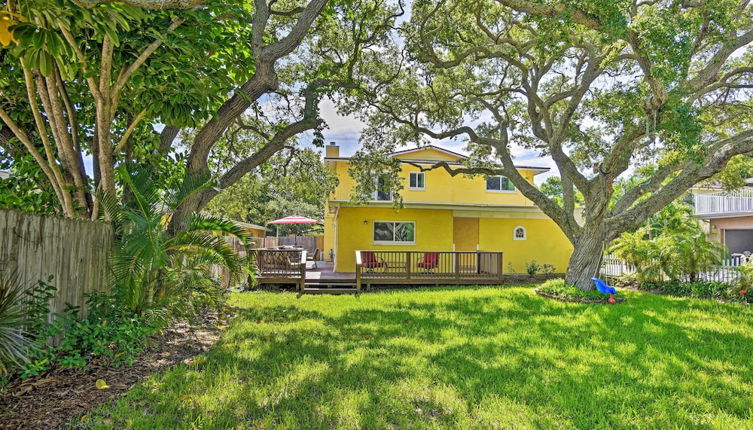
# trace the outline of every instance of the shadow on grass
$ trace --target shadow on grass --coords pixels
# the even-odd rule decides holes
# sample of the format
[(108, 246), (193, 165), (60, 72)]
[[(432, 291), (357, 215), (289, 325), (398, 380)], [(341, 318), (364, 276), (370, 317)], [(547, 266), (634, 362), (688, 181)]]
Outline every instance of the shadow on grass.
[(746, 363), (753, 354), (751, 310), (740, 306), (669, 298), (634, 293), (626, 306), (597, 306), (555, 302), (537, 296), (527, 289), (474, 289), (442, 288), (438, 290), (370, 295), (347, 301), (332, 296), (300, 301), (292, 296), (259, 295), (251, 307), (240, 308), (232, 327), (199, 368), (180, 367), (158, 375), (131, 392), (108, 411), (101, 411), (91, 425), (110, 423), (145, 428), (156, 426), (218, 428), (398, 428), (451, 427), (574, 428), (695, 426), (717, 424), (751, 424), (749, 399), (752, 391), (753, 374)]

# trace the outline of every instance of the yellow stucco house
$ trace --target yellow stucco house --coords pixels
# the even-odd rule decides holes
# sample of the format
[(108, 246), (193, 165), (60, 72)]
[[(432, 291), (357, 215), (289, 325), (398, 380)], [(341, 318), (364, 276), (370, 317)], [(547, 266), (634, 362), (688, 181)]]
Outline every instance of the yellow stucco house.
[[(572, 250), (571, 244), (556, 224), (528, 199), (519, 192), (507, 178), (458, 175), (453, 177), (443, 169), (422, 172), (415, 165), (430, 166), (439, 161), (460, 165), (465, 156), (434, 146), (394, 152), (391, 156), (400, 160), (402, 168), (399, 176), (405, 181), (402, 195), (404, 203), (402, 208), (395, 210), (390, 193), (376, 192), (372, 200), (364, 205), (351, 202), (352, 191), (355, 183), (348, 173), (350, 158), (340, 156), (338, 145), (331, 144), (326, 147), (325, 162), (339, 177), (339, 185), (326, 202), (324, 226), (324, 257), (334, 263), (334, 272), (355, 272), (355, 250), (448, 251), (504, 251), (504, 272), (509, 273), (525, 273), (526, 263), (534, 260), (541, 265), (548, 264), (555, 266), (555, 272), (564, 272)], [(549, 171), (546, 167), (518, 166), (520, 173), (533, 184), (535, 175)]]

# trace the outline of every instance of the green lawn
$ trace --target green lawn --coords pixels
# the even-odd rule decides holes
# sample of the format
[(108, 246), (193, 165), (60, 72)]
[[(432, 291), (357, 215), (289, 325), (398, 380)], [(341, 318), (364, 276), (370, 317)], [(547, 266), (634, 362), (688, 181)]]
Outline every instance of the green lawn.
[(627, 292), (628, 304), (610, 306), (562, 303), (535, 296), (532, 287), (493, 287), (398, 291), (350, 296), (297, 296), (291, 293), (240, 293), (232, 298), (240, 313), (204, 362), (196, 366), (181, 366), (155, 376), (92, 415), (85, 427), (106, 428), (366, 428), (389, 429), (438, 428), (753, 428), (753, 307)]

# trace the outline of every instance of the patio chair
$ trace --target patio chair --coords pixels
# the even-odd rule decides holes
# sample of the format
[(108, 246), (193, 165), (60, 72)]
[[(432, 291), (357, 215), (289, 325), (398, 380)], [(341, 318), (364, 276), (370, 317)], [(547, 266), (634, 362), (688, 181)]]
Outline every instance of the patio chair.
[(423, 269), (427, 273), (437, 268), (439, 264), (439, 252), (427, 252), (423, 254), (423, 260), (417, 264), (417, 267)]
[(361, 255), (362, 259), (362, 267), (366, 268), (366, 272), (372, 272), (376, 268), (382, 268), (387, 269), (387, 265), (383, 260), (378, 258), (375, 252), (369, 251), (362, 251)]
[(319, 261), (320, 260), (321, 252), (318, 248), (315, 248), (313, 252), (309, 253), (307, 253), (307, 262), (311, 261), (312, 263), (313, 261), (313, 266), (312, 266), (315, 270), (317, 267), (317, 261)]

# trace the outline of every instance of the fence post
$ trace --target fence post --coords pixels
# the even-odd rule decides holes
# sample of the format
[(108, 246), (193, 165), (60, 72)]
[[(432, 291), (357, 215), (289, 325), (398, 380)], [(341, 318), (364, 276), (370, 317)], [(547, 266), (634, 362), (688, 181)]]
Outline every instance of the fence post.
[(406, 261), (405, 265), (406, 275), (407, 279), (411, 279), (412, 266), (411, 257), (411, 252), (406, 250), (405, 255)]
[(361, 287), (361, 255), (360, 251), (355, 251), (356, 263), (355, 269), (356, 283), (356, 288), (360, 293)]
[(500, 281), (503, 281), (503, 252), (499, 252), (498, 254), (497, 252), (497, 260), (498, 264), (497, 267), (497, 271), (498, 277)]

